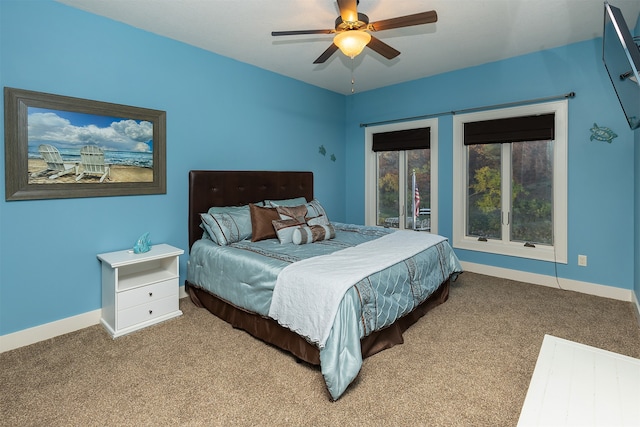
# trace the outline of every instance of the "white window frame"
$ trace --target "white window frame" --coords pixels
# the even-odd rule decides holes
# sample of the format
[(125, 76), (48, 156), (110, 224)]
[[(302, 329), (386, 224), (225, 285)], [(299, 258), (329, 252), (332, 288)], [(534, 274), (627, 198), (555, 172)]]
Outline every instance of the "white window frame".
[[(462, 114), (453, 116), (453, 204), (453, 244), (454, 248), (561, 263), (567, 264), (567, 226), (568, 180), (567, 170), (568, 162), (568, 100)], [(499, 119), (522, 116), (545, 114), (554, 113), (555, 119), (555, 131), (553, 165), (553, 245), (535, 245), (535, 247), (525, 247), (523, 243), (497, 239), (487, 239), (487, 241), (478, 241), (477, 237), (466, 236), (467, 188), (468, 177), (467, 152), (463, 143), (465, 123), (478, 121)]]
[[(365, 127), (365, 225), (377, 225), (377, 154), (372, 150), (373, 142), (373, 134), (387, 132), (429, 127), (430, 129), (430, 152), (431, 174), (430, 203), (430, 232), (437, 234), (438, 230), (438, 206), (437, 202), (438, 184), (438, 119), (436, 118), (418, 120), (370, 126)], [(400, 185), (399, 192), (400, 201), (405, 200), (405, 187)], [(400, 172), (406, 176), (404, 165), (400, 165)], [(404, 206), (402, 201), (399, 206)]]

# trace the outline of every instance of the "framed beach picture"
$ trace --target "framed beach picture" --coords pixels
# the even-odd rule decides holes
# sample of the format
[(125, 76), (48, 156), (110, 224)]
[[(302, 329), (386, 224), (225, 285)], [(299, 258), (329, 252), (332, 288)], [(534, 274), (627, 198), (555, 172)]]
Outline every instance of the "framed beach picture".
[(166, 112), (162, 111), (4, 87), (5, 109), (5, 197), (7, 201), (18, 200), (157, 194), (166, 194)]

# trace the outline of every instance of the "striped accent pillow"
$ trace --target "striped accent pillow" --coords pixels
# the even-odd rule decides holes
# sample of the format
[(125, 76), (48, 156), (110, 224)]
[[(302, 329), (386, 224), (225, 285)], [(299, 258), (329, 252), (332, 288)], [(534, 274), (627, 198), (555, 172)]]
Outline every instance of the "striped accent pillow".
[(302, 225), (306, 224), (296, 219), (282, 219), (280, 220), (273, 220), (272, 223), (275, 230), (277, 236), (281, 244), (290, 243), (292, 242), (292, 236), (295, 229)]
[(332, 224), (325, 225), (318, 225), (308, 226), (306, 225), (298, 227), (293, 231), (292, 238), (292, 243), (299, 245), (304, 244), (331, 239), (335, 237), (335, 230)]

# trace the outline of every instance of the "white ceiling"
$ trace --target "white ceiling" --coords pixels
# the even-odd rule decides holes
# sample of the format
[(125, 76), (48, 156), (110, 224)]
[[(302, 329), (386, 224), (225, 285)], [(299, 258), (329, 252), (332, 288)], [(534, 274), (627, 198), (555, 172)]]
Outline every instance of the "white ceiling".
[[(357, 11), (367, 14), (371, 22), (435, 9), (439, 17), (437, 23), (376, 32), (375, 36), (402, 52), (396, 59), (388, 60), (367, 48), (353, 61), (338, 51), (323, 64), (314, 65), (313, 61), (332, 43), (332, 34), (271, 37), (271, 31), (310, 29), (332, 29), (339, 10), (334, 0), (57, 0), (67, 5), (103, 16), (243, 62), (343, 94), (351, 94), (351, 68), (355, 79), (355, 91), (359, 92), (516, 56), (602, 36), (604, 2), (598, 0), (361, 0)], [(640, 10), (640, 0), (612, 0), (611, 4), (621, 9), (629, 27), (633, 32)]]

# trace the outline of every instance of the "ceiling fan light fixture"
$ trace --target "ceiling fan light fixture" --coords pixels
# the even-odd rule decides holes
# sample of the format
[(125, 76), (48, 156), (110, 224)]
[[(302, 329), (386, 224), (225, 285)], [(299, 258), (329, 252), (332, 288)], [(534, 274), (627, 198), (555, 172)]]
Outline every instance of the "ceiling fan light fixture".
[(364, 48), (371, 40), (371, 35), (365, 31), (353, 30), (350, 30), (342, 32), (335, 35), (333, 42), (346, 56), (353, 58), (361, 53)]

